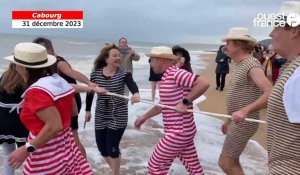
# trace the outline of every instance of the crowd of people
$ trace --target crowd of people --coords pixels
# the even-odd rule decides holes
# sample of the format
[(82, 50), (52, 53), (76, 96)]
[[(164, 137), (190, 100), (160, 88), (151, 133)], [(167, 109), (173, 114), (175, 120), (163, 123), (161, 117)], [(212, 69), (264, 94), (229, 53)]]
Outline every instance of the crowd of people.
[[(81, 99), (79, 93), (87, 92), (85, 121), (89, 122), (91, 118), (91, 108), (94, 95), (97, 94), (95, 113), (95, 141), (100, 153), (111, 169), (113, 175), (120, 175), (121, 157), (120, 142), (127, 126), (128, 116), (128, 100), (108, 93), (123, 95), (133, 94), (129, 101), (133, 104), (141, 102), (138, 85), (133, 78), (133, 68), (132, 61), (139, 61), (140, 57), (127, 43), (127, 38), (121, 37), (118, 45), (108, 44), (102, 48), (95, 60), (91, 74), (89, 78), (72, 68), (66, 59), (56, 54), (50, 40), (45, 38), (37, 38), (32, 42), (16, 44), (12, 55), (4, 58), (11, 62), (0, 80), (0, 142), (4, 151), (3, 169), (6, 175), (13, 175), (15, 169), (23, 165), (23, 174), (94, 174), (88, 163), (86, 153), (77, 132), (78, 126), (78, 114), (81, 108)], [(233, 61), (235, 66), (228, 84), (227, 95), (227, 114), (232, 117), (222, 125), (222, 131), (226, 136), (218, 163), (222, 170), (229, 175), (244, 174), (240, 161), (240, 157), (247, 143), (257, 130), (259, 123), (245, 121), (246, 118), (259, 119), (259, 111), (267, 107), (267, 146), (269, 174), (298, 174), (300, 163), (300, 113), (299, 109), (300, 69), (300, 26), (292, 27), (287, 25), (283, 27), (275, 27), (271, 33), (272, 43), (267, 48), (261, 45), (256, 45), (257, 41), (245, 27), (232, 27), (222, 41), (227, 44), (220, 46), (215, 60), (217, 64), (216, 71), (216, 89), (223, 92), (225, 85), (225, 78), (229, 71), (229, 62)], [(148, 163), (148, 174), (168, 174), (171, 164), (178, 157), (190, 175), (203, 175), (206, 168), (201, 166), (194, 141), (197, 130), (194, 119), (193, 113), (187, 111), (193, 109), (193, 101), (205, 93), (210, 86), (209, 81), (200, 75), (193, 73), (188, 50), (176, 44), (173, 48), (165, 46), (153, 47), (148, 55), (150, 66), (149, 81), (154, 82), (152, 86), (152, 98), (154, 102), (156, 87), (158, 82), (160, 102), (163, 107), (155, 106), (144, 114), (136, 119), (134, 126), (139, 129), (148, 119), (162, 113), (163, 120), (164, 134), (153, 151)], [(299, 13), (300, 2), (284, 2), (282, 8), (286, 15), (290, 13)], [(76, 85), (77, 80), (87, 85)]]

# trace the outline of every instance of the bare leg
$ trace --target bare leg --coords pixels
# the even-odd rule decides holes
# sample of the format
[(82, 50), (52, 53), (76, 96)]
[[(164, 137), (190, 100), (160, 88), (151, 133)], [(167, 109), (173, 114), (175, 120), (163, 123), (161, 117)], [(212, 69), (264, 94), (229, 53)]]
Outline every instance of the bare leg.
[(160, 90), (161, 81), (159, 81), (157, 82), (158, 90)]
[(231, 175), (244, 175), (243, 169), (242, 168), (239, 162), (239, 159), (233, 159), (226, 156), (222, 154), (221, 153), (219, 160), (219, 165), (226, 174)]
[(112, 162), (111, 157), (104, 157), (104, 158), (108, 164), (111, 169), (113, 169), (112, 166)]
[(155, 99), (156, 89), (156, 86), (157, 82), (153, 81), (151, 81), (151, 87), (152, 101), (156, 100)]
[(111, 162), (112, 175), (119, 175), (120, 173), (121, 158), (121, 156), (117, 157), (119, 158), (110, 158)]

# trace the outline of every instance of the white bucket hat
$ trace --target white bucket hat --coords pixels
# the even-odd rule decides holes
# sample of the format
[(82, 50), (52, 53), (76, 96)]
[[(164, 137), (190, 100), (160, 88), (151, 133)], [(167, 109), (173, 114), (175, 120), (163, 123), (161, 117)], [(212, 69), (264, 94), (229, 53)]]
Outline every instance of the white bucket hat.
[(283, 21), (287, 24), (293, 27), (300, 25), (300, 2), (298, 1), (286, 1), (284, 2), (283, 2), (280, 9), (280, 13), (284, 14), (284, 16), (279, 16), (278, 18), (279, 21)]
[(145, 55), (149, 57), (152, 58), (150, 57), (160, 58), (164, 58), (174, 60), (178, 60), (178, 57), (174, 55), (171, 48), (166, 46), (159, 46), (157, 47), (153, 47), (150, 52), (151, 53), (149, 53)]
[(34, 43), (20, 43), (15, 46), (13, 55), (4, 58), (15, 64), (30, 68), (40, 68), (47, 67), (53, 65), (56, 61), (57, 60), (55, 56), (49, 55), (48, 56), (46, 48), (38, 44)]
[(251, 42), (256, 43), (256, 39), (252, 37), (251, 36), (249, 33), (248, 29), (243, 27), (233, 27), (235, 28), (231, 28), (228, 33), (227, 36), (226, 36), (221, 40), (224, 42), (226, 42), (228, 40), (240, 40), (247, 41)]
[(287, 16), (293, 13), (296, 13), (300, 15), (300, 2), (298, 1), (286, 1), (282, 3), (280, 10), (280, 12), (284, 13), (285, 16)]

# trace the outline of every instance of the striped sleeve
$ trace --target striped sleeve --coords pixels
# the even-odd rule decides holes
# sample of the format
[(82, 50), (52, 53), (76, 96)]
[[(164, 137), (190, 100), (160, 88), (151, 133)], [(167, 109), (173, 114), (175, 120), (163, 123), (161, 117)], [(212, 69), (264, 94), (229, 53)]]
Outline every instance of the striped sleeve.
[(175, 72), (174, 77), (174, 79), (177, 85), (183, 87), (187, 87), (192, 88), (194, 83), (196, 80), (197, 79), (197, 75), (189, 72), (185, 70), (181, 69), (179, 69), (179, 70)]
[(258, 59), (252, 58), (252, 60), (248, 60), (247, 64), (244, 65), (246, 66), (248, 71), (247, 70), (247, 75), (251, 69), (255, 67), (259, 67), (259, 68), (263, 69), (263, 68), (262, 64), (257, 60)]

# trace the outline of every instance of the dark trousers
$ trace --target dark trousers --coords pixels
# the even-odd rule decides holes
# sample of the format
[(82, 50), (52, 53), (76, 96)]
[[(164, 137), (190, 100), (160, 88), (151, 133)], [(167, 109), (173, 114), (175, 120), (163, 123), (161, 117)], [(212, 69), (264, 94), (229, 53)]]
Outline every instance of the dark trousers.
[(222, 90), (224, 88), (225, 84), (226, 73), (216, 73), (216, 82), (218, 88), (219, 86)]

